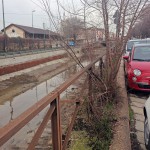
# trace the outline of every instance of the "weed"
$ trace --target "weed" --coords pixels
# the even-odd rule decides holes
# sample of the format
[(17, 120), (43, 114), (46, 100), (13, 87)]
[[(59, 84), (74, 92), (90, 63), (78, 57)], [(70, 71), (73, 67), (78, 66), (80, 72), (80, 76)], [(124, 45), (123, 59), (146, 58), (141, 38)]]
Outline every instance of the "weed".
[(134, 125), (134, 113), (132, 109), (131, 110), (131, 106), (129, 106), (129, 111), (130, 123), (131, 127), (135, 126)]
[(89, 142), (89, 138), (86, 132), (84, 131), (75, 131), (77, 132), (73, 132), (71, 137), (72, 139), (72, 140), (69, 150), (86, 150), (84, 149), (89, 150), (93, 150), (91, 149), (93, 148), (89, 147), (88, 142)]
[[(103, 110), (101, 112), (101, 116), (99, 116), (99, 119), (94, 116), (94, 114), (92, 114), (91, 113), (89, 122), (86, 118), (82, 117), (86, 115), (81, 115), (81, 112), (80, 113), (80, 117), (78, 117), (77, 121), (74, 127), (74, 131), (75, 130), (78, 132), (82, 130), (82, 131), (84, 130), (87, 136), (84, 139), (84, 140), (81, 139), (76, 141), (75, 147), (77, 147), (77, 145), (79, 145), (78, 150), (82, 150), (82, 146), (88, 145), (90, 149), (91, 150), (108, 150), (111, 142), (112, 136), (113, 138), (112, 126), (113, 122), (115, 119), (114, 115), (112, 115), (113, 110), (114, 108), (113, 103), (109, 102), (111, 103), (107, 103), (103, 108), (99, 108)], [(75, 150), (77, 149), (73, 149), (73, 146), (71, 150)], [(83, 147), (85, 148), (83, 150), (88, 148)], [(82, 113), (85, 114), (83, 111)], [(83, 145), (82, 143), (83, 142)]]

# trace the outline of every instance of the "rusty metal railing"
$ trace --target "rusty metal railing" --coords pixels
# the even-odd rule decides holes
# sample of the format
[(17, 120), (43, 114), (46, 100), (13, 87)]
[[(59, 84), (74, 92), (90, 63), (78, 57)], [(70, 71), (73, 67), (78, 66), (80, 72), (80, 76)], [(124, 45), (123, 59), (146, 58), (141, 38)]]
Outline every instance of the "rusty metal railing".
[[(74, 111), (72, 119), (67, 131), (65, 139), (66, 140), (62, 143), (61, 121), (60, 106), (60, 94), (64, 91), (74, 82), (80, 77), (87, 72), (88, 72), (89, 76), (89, 86), (92, 81), (90, 75), (91, 70), (92, 72), (92, 67), (94, 67), (96, 62), (101, 61), (102, 61), (101, 57), (98, 57), (98, 58), (86, 67), (84, 68), (69, 79), (53, 91), (39, 101), (24, 112), (19, 116), (9, 123), (0, 129), (0, 146), (1, 146), (6, 142), (22, 128), (47, 106), (50, 104), (50, 107), (37, 130), (32, 139), (31, 142), (28, 147), (29, 150), (34, 149), (46, 126), (49, 120), (51, 119), (52, 139), (53, 150), (65, 150), (67, 146), (67, 145), (71, 132), (80, 104), (80, 100), (72, 101), (76, 103), (76, 107)], [(90, 93), (89, 96), (92, 102), (92, 98)], [(90, 85), (89, 88), (89, 90), (91, 90)]]

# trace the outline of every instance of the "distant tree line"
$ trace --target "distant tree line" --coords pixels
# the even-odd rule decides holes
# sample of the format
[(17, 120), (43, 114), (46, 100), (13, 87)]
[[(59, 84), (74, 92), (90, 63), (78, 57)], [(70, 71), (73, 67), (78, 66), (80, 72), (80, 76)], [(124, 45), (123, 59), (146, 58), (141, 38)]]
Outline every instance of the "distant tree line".
[(61, 30), (63, 34), (63, 35), (66, 39), (70, 39), (69, 38), (74, 40), (75, 41), (76, 41), (78, 34), (81, 28), (84, 28), (84, 24), (82, 20), (80, 18), (76, 17), (71, 17), (66, 19), (65, 19), (61, 21)]
[(142, 12), (140, 15), (139, 19), (135, 25), (132, 31), (132, 36), (136, 38), (149, 38), (150, 36), (150, 5), (148, 5)]

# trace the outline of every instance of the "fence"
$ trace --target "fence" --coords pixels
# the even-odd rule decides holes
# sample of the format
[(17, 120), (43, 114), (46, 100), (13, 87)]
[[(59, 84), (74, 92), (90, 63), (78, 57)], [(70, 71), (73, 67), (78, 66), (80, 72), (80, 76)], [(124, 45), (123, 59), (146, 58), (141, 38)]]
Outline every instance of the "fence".
[(41, 49), (45, 49), (52, 48), (52, 43), (54, 46), (54, 43), (56, 48), (57, 44), (56, 46), (57, 43), (58, 42), (51, 39), (24, 39), (19, 37), (15, 38), (11, 38), (2, 36), (1, 38), (0, 36), (0, 51), (15, 51), (28, 50)]
[[(98, 57), (97, 59), (77, 73), (61, 85), (52, 92), (50, 93), (28, 109), (23, 113), (11, 122), (6, 125), (0, 129), (0, 146), (1, 146), (6, 142), (22, 128), (47, 106), (50, 105), (50, 107), (45, 116), (42, 122), (33, 137), (28, 147), (29, 150), (34, 148), (43, 132), (49, 120), (51, 119), (52, 139), (53, 150), (65, 150), (67, 147), (68, 141), (71, 134), (71, 133), (75, 119), (77, 115), (78, 109), (79, 111), (79, 106), (81, 106), (80, 100), (82, 97), (79, 99), (71, 102), (77, 103), (72, 117), (71, 122), (66, 133), (65, 139), (63, 143), (62, 142), (61, 124), (60, 103), (60, 94), (64, 91), (73, 83), (79, 78), (87, 72), (89, 76), (88, 81), (89, 79), (89, 92), (88, 97), (89, 95), (89, 100), (92, 101), (92, 97), (91, 90), (92, 83), (91, 72), (97, 62), (101, 62), (99, 65), (102, 63), (102, 58)], [(69, 101), (65, 101), (68, 102), (70, 102)]]

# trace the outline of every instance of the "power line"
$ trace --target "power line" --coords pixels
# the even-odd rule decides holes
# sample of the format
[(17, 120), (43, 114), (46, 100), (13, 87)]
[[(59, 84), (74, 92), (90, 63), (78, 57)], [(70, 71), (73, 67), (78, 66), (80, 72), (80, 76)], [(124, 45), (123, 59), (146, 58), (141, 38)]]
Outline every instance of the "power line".
[[(31, 16), (31, 14), (27, 14), (15, 13), (5, 13), (5, 15), (16, 15), (27, 16)], [(45, 14), (36, 14), (33, 16), (40, 16), (45, 18), (43, 19), (47, 19), (48, 18), (47, 14), (43, 15)], [(53, 15), (53, 18), (59, 20), (58, 16), (54, 15), (56, 16)], [(3, 14), (1, 13), (0, 13), (1, 16)]]
[[(31, 13), (27, 14), (21, 13), (15, 13), (11, 12), (13, 13), (6, 13), (4, 14), (11, 15), (31, 15)], [(45, 16), (47, 15), (36, 14), (36, 16)], [(1, 12), (0, 14), (2, 14)]]

